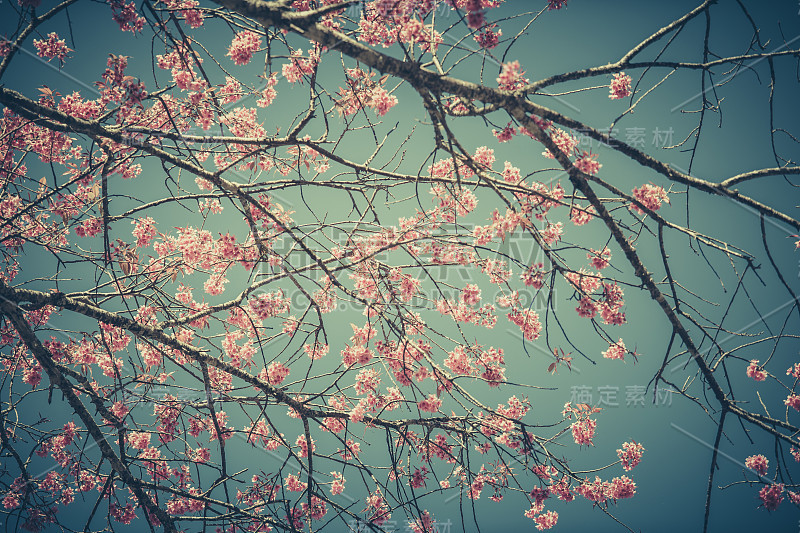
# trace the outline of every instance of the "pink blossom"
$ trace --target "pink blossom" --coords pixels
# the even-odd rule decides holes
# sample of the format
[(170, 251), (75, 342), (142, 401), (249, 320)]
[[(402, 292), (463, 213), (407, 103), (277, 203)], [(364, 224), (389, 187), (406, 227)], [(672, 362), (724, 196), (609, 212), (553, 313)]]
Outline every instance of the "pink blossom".
[(149, 246), (156, 234), (155, 221), (150, 216), (140, 218), (131, 222), (135, 227), (132, 232), (133, 236), (137, 239), (136, 244), (137, 247), (145, 247)]
[(244, 31), (236, 33), (229, 47), (226, 55), (230, 56), (236, 65), (244, 65), (250, 62), (254, 54), (258, 51), (261, 46), (261, 37), (257, 34), (251, 31)]
[(800, 396), (796, 395), (797, 394), (791, 393), (784, 402), (785, 405), (789, 406), (798, 411), (800, 411)]
[(597, 174), (602, 165), (597, 160), (598, 154), (593, 154), (585, 151), (574, 161), (574, 166), (579, 170), (587, 174), (593, 175)]
[(623, 71), (615, 74), (610, 85), (610, 90), (609, 99), (620, 99), (625, 98), (631, 95), (631, 84), (632, 80), (630, 76), (626, 75)]
[(550, 529), (555, 526), (558, 520), (558, 513), (554, 511), (548, 511), (535, 517), (534, 520), (536, 524), (536, 529), (540, 531)]
[(570, 214), (570, 218), (575, 226), (581, 226), (586, 224), (591, 221), (594, 217), (594, 207), (590, 205), (584, 208), (575, 205), (571, 207)]
[(260, 373), (259, 378), (260, 378), (272, 385), (278, 385), (283, 382), (290, 372), (289, 368), (277, 361), (271, 363), (268, 368), (261, 372), (266, 374), (266, 380)]
[(307, 483), (301, 482), (297, 476), (293, 474), (289, 474), (286, 479), (285, 484), (287, 490), (295, 492), (300, 492), (305, 490), (307, 486)]
[(139, 16), (136, 10), (136, 5), (133, 1), (126, 3), (122, 0), (108, 0), (112, 10), (112, 19), (118, 24), (121, 31), (129, 31), (134, 34), (142, 30), (146, 21), (144, 17)]
[(761, 368), (758, 364), (759, 360), (751, 360), (749, 365), (746, 370), (747, 376), (755, 380), (760, 382), (765, 380), (767, 376), (767, 372)]
[(641, 444), (634, 442), (624, 442), (621, 449), (617, 449), (617, 453), (622, 463), (623, 470), (629, 471), (638, 465), (641, 460), (643, 454), (644, 448)]
[(303, 349), (308, 356), (313, 360), (321, 359), (323, 357), (329, 352), (329, 346), (330, 345), (316, 342), (312, 345), (308, 344), (303, 344)]
[(597, 424), (596, 421), (588, 418), (583, 418), (576, 421), (570, 426), (575, 444), (583, 445), (593, 445), (592, 439), (593, 439)]
[(480, 302), (481, 296), (481, 292), (478, 286), (474, 284), (467, 284), (463, 290), (462, 288), (461, 297), (462, 301), (466, 304), (472, 306), (476, 305)]
[(611, 257), (611, 251), (606, 247), (601, 251), (597, 251), (592, 248), (588, 254), (587, 252), (587, 257), (590, 261), (592, 266), (598, 270), (601, 270), (605, 268), (609, 265), (609, 261)]
[(41, 57), (49, 59), (58, 58), (62, 65), (68, 53), (72, 51), (65, 43), (65, 39), (59, 39), (58, 35), (54, 32), (52, 32), (47, 35), (47, 40), (34, 39), (33, 42), (34, 46), (37, 50), (37, 54)]
[(523, 76), (525, 72), (520, 70), (520, 64), (517, 60), (509, 63), (504, 63), (502, 66), (500, 75), (496, 80), (500, 89), (507, 90), (514, 90), (524, 86), (529, 83), (529, 80)]
[[(633, 195), (643, 206), (652, 211), (658, 210), (663, 202), (670, 203), (668, 195), (666, 191), (662, 187), (651, 184), (646, 184), (639, 188), (633, 188)], [(632, 204), (631, 208), (640, 214), (644, 214), (646, 212), (638, 206)]]
[(2, 503), (5, 509), (10, 510), (17, 508), (20, 504), (19, 495), (13, 492), (9, 492), (3, 499)]
[(379, 116), (383, 116), (393, 107), (398, 103), (397, 97), (388, 93), (383, 87), (378, 86), (372, 91), (371, 105), (375, 110)]
[(303, 513), (307, 514), (311, 519), (317, 520), (321, 520), (327, 513), (327, 509), (325, 501), (320, 498), (316, 496), (311, 496), (311, 507), (306, 503), (302, 503), (302, 509)]
[(608, 349), (602, 353), (603, 357), (610, 359), (615, 359), (624, 360), (627, 350), (621, 338), (615, 343), (610, 345)]
[(754, 471), (758, 474), (762, 476), (766, 475), (768, 468), (768, 459), (762, 454), (750, 456), (745, 459), (745, 466), (750, 469)]
[(418, 407), (421, 411), (425, 411), (433, 413), (437, 412), (442, 404), (442, 400), (436, 397), (436, 395), (431, 394), (425, 399), (418, 402)]
[(634, 496), (636, 491), (636, 484), (631, 479), (626, 476), (621, 476), (612, 479), (608, 493), (611, 498), (616, 500), (630, 498)]
[(496, 28), (495, 24), (483, 26), (480, 32), (473, 36), (474, 39), (482, 49), (490, 50), (496, 47), (499, 43), (499, 39), (502, 35), (502, 30)]
[(356, 377), (355, 389), (357, 394), (365, 394), (371, 392), (376, 392), (381, 381), (379, 370), (371, 369), (362, 369)]
[(343, 493), (345, 488), (344, 484), (346, 480), (345, 479), (340, 472), (330, 472), (334, 477), (334, 481), (332, 482), (331, 489), (331, 494), (336, 495)]
[[(309, 448), (305, 434), (298, 436), (295, 443), (300, 449), (298, 456), (304, 458), (309, 456)], [(315, 443), (313, 439), (311, 439), (311, 443), (310, 450), (312, 453), (315, 451), (316, 447)]]
[(542, 329), (542, 326), (537, 313), (531, 309), (526, 309), (522, 310), (515, 308), (507, 316), (510, 321), (519, 326), (525, 339), (530, 341), (538, 338)]
[(773, 511), (777, 509), (784, 498), (783, 499), (784, 484), (771, 484), (762, 488), (759, 492), (759, 496), (762, 501), (765, 508), (769, 511)]

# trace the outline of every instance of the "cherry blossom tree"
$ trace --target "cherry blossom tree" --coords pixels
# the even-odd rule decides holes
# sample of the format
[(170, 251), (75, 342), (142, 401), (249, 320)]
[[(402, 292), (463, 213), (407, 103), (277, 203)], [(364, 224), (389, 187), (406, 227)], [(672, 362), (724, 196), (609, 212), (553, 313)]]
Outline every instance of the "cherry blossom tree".
[[(625, 38), (625, 47), (598, 60), (587, 49), (579, 65), (560, 57), (566, 42), (543, 44), (535, 40), (550, 24), (576, 24), (570, 39), (589, 49), (604, 36), (601, 27), (585, 33), (585, 3), (562, 0), (515, 2), (496, 0), (153, 0), (108, 2), (18, 0), (3, 4), (0, 50), (0, 249), (2, 518), (9, 529), (35, 531), (247, 531), (442, 531), (441, 501), (458, 501), (457, 527), (475, 531), (498, 509), (544, 531), (580, 508), (622, 531), (648, 527), (617, 517), (644, 492), (665, 489), (635, 477), (661, 439), (632, 415), (623, 432), (604, 428), (605, 406), (563, 395), (592, 372), (648, 373), (648, 402), (665, 393), (703, 420), (703, 471), (684, 481), (705, 496), (695, 502), (704, 531), (714, 527), (712, 503), (747, 493), (747, 509), (770, 529), (786, 518), (775, 512), (800, 503), (800, 490), (792, 475), (800, 458), (797, 265), (797, 131), (792, 109), (800, 50), (789, 33), (770, 38), (777, 22), (745, 1), (706, 1)], [(642, 141), (636, 117), (664, 117), (680, 134), (657, 147)], [(733, 113), (741, 146), (718, 144), (724, 112)], [(48, 69), (55, 81), (44, 83), (26, 74), (34, 66)], [(718, 33), (716, 20), (748, 30)]]

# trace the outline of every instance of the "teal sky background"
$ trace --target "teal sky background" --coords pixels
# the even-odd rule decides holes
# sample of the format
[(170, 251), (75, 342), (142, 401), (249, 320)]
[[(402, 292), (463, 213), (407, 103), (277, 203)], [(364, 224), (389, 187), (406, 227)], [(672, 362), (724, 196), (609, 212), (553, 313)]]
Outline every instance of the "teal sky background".
[[(485, 403), (497, 405), (513, 394), (528, 394), (533, 407), (527, 421), (544, 424), (558, 422), (563, 405), (582, 391), (597, 405), (603, 389), (616, 392), (618, 406), (602, 405), (594, 447), (580, 450), (568, 436), (558, 441), (574, 468), (594, 468), (617, 461), (615, 450), (630, 439), (645, 444), (644, 461), (629, 475), (638, 483), (637, 497), (610, 507), (612, 514), (638, 532), (700, 530), (715, 426), (703, 411), (682, 397), (661, 396), (653, 405), (650, 388), (646, 405), (629, 405), (625, 395), (635, 387), (647, 385), (662, 361), (669, 338), (665, 317), (655, 305), (633, 288), (626, 289), (628, 325), (607, 330), (641, 354), (637, 363), (604, 360), (599, 354), (606, 346), (574, 311), (576, 303), (562, 282), (557, 290), (556, 311), (573, 343), (597, 364), (575, 354), (575, 371), (549, 375), (545, 339), (523, 344), (517, 329), (501, 314), (495, 330), (466, 329), (485, 346), (503, 346), (512, 380), (553, 390), (478, 387)], [(573, 1), (567, 9), (543, 14), (506, 58), (519, 60), (529, 80), (614, 61), (647, 36), (695, 6), (696, 2)], [(715, 69), (715, 81), (731, 78), (716, 94), (723, 99), (722, 114), (707, 114), (691, 174), (714, 182), (758, 167), (775, 166), (769, 135), (769, 69), (763, 60), (734, 75), (726, 66)], [(740, 290), (725, 325), (729, 331), (778, 332), (789, 312), (789, 295), (780, 285), (763, 252), (757, 215), (732, 202), (673, 185), (672, 205), (662, 207), (664, 216), (699, 230), (752, 252), (759, 260), (761, 281), (749, 271), (746, 295)], [(73, 29), (68, 43), (74, 50), (61, 72), (25, 53), (16, 58), (1, 83), (34, 98), (41, 84), (65, 94), (78, 89), (85, 97), (103, 72), (108, 53), (131, 55), (129, 74), (142, 78), (149, 91), (154, 89), (150, 38), (120, 33), (106, 5), (81, 1), (69, 11)], [(643, 150), (686, 172), (690, 155), (683, 149), (664, 150), (661, 146), (680, 142), (697, 126), (698, 109), (699, 71), (674, 73), (616, 125), (619, 138), (644, 130)], [(726, 257), (707, 249), (695, 254), (686, 235), (668, 234), (672, 273), (686, 288), (720, 305), (716, 307), (686, 296), (699, 312), (719, 318), (736, 288), (736, 278)], [(776, 513), (758, 509), (757, 487), (738, 484), (713, 493), (710, 531), (799, 531), (800, 513), (786, 501)], [(421, 102), (408, 87), (395, 91), (401, 103), (387, 114), (377, 130), (382, 133), (399, 124), (388, 145), (396, 148), (414, 126), (417, 131), (405, 145), (401, 171), (416, 173), (429, 153), (432, 137)], [(558, 91), (593, 86), (600, 88), (563, 97), (540, 96), (534, 100), (598, 129), (605, 128), (626, 109), (626, 102), (607, 99), (609, 75), (558, 86)], [(466, 148), (489, 146), (495, 150), (497, 171), (508, 160), (525, 173), (553, 168), (552, 162), (541, 156), (542, 147), (524, 136), (500, 145), (480, 118), (452, 120)], [(742, 481), (744, 457), (763, 452), (770, 460), (770, 476), (775, 472), (774, 441), (754, 430), (747, 435), (739, 424), (729, 420), (714, 486)], [(800, 40), (800, 18), (795, 1), (747, 2), (769, 51)], [(752, 31), (734, 2), (723, 1), (712, 9), (711, 48), (718, 56), (745, 53)], [(501, 504), (491, 503), (486, 492), (474, 509), (482, 531), (532, 531), (533, 523), (521, 514), (528, 506), (510, 494)], [(273, 196), (295, 212), (297, 223), (313, 222), (312, 214), (328, 213), (329, 220), (347, 220), (350, 201), (310, 187), (302, 190), (307, 207), (293, 191)], [(585, 500), (570, 503), (550, 502), (547, 508), (559, 512), (557, 531), (621, 531), (625, 530)], [(625, 192), (650, 181), (668, 188), (664, 178), (592, 143), (603, 167), (599, 175)], [(798, 122), (796, 59), (777, 59), (778, 82), (774, 96), (775, 127), (792, 130)], [(308, 84), (292, 86), (280, 79), (276, 104), (258, 113), (269, 133), (281, 132), (307, 105)], [(150, 164), (135, 182), (115, 182), (111, 209), (119, 211), (163, 193), (163, 170)], [(740, 185), (741, 191), (796, 217), (797, 190), (777, 176)], [(237, 67), (224, 55), (233, 33), (219, 24), (209, 24), (195, 34), (214, 50), (222, 65), (244, 81), (257, 85), (261, 64)], [(798, 253), (786, 227), (768, 221), (767, 234), (772, 253), (793, 288), (798, 291)], [(727, 365), (738, 400), (758, 403), (752, 382), (745, 378), (746, 359), (766, 359), (773, 345), (767, 343), (740, 351)], [(453, 530), (477, 531), (468, 503), (434, 494), (425, 503), (440, 523), (451, 521)], [(696, 19), (681, 34), (662, 59), (700, 61), (705, 22)], [(565, 222), (565, 242), (600, 248), (609, 236), (599, 221), (575, 230), (563, 210), (553, 218)], [(232, 466), (267, 471), (280, 465), (277, 459), (238, 440)], [(350, 334), (349, 322), (363, 323), (361, 315), (352, 311), (326, 316), (333, 359)], [(31, 249), (22, 260), (21, 280), (53, 275), (55, 260)], [(800, 359), (798, 340), (784, 339), (767, 369), (778, 376)], [(371, 131), (354, 133), (341, 147), (344, 156), (362, 162), (374, 148)], [(170, 206), (152, 211), (161, 231), (191, 223), (190, 205), (185, 212)], [(653, 236), (643, 235), (636, 245), (657, 280), (664, 275)], [(788, 393), (771, 381), (757, 387), (773, 415), (784, 416), (782, 401)], [(209, 231), (244, 234), (244, 225), (229, 205), (224, 214), (210, 221)], [(417, 200), (378, 208), (384, 225), (397, 225), (397, 217), (413, 215)], [(531, 241), (517, 233), (502, 246), (526, 260), (539, 259)], [(343, 83), (340, 64), (334, 60), (320, 69), (319, 82), (333, 93)], [(484, 225), (499, 202), (482, 192), (478, 208), (466, 222)], [(540, 9), (543, 2), (511, 0), (488, 16), (496, 19), (524, 9)], [(16, 18), (7, 0), (0, 5), (0, 35), (13, 31)], [(455, 68), (452, 75), (479, 82), (479, 62), (470, 60)], [(636, 282), (619, 249), (611, 244), (619, 279)], [(73, 269), (64, 274), (80, 279), (60, 285), (63, 291), (83, 286), (95, 273)], [(677, 383), (696, 377), (694, 367), (671, 366), (670, 378)], [(68, 36), (63, 15), (42, 26), (42, 31)], [(779, 153), (795, 157), (797, 146), (785, 135), (776, 137)], [(656, 68), (644, 77), (639, 88), (651, 88), (667, 72)], [(564, 173), (551, 169), (528, 179), (559, 180), (569, 189)], [(42, 410), (56, 421), (69, 414), (45, 403), (46, 394), (40, 396)], [(74, 330), (92, 327), (66, 314), (56, 323)], [(380, 462), (382, 442), (362, 443), (368, 457)], [(568, 347), (551, 315), (551, 345)], [(120, 220), (111, 235), (129, 240), (131, 223)], [(527, 18), (503, 23), (504, 38), (516, 33)], [(484, 78), (493, 86), (498, 64), (486, 60)], [(229, 298), (247, 279), (233, 279), (218, 302)], [(440, 272), (448, 283), (463, 284), (459, 272)], [(565, 250), (564, 255), (585, 264), (585, 251)], [(721, 332), (726, 349), (745, 341)], [(487, 298), (496, 290), (473, 272)], [(606, 479), (625, 473), (618, 465), (599, 475)], [(544, 317), (542, 299), (529, 294), (534, 309)], [(796, 334), (799, 321), (796, 311), (785, 331)], [(427, 185), (419, 188), (424, 208), (430, 207)], [(287, 420), (286, 436), (295, 435), (299, 422)], [(46, 291), (55, 285), (36, 280), (30, 286)], [(656, 129), (666, 134), (671, 142), (654, 141)], [(33, 173), (48, 174), (47, 167), (30, 164)], [(399, 512), (395, 531), (408, 531)], [(65, 509), (80, 519), (86, 507)], [(321, 130), (319, 120), (308, 129), (312, 137)], [(795, 476), (800, 468), (787, 460), (788, 472)], [(203, 293), (201, 281), (194, 283), (196, 299)], [(346, 531), (346, 524), (331, 524), (331, 531)], [(81, 244), (101, 250), (99, 239)], [(295, 37), (289, 41), (306, 50), (308, 45)], [(696, 379), (689, 392), (703, 395)], [(507, 117), (498, 116), (494, 127), (506, 125)], [(192, 178), (180, 184), (196, 192)], [(169, 78), (161, 71), (155, 73), (162, 84)], [(301, 345), (293, 341), (283, 358)], [(789, 413), (789, 420), (797, 424), (797, 413)], [(641, 70), (630, 71), (635, 83)], [(408, 187), (398, 198), (414, 194)], [(756, 308), (767, 320), (760, 324)], [(652, 59), (650, 50), (641, 59)]]

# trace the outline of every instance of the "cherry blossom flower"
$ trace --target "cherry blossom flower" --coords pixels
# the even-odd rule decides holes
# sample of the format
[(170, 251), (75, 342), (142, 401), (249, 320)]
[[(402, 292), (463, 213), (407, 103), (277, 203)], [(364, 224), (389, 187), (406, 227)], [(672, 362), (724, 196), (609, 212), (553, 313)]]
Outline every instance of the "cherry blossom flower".
[(234, 37), (228, 49), (227, 55), (231, 58), (236, 65), (244, 65), (250, 62), (253, 56), (261, 48), (261, 37), (257, 34), (251, 31), (243, 31), (237, 33)]
[(763, 476), (767, 474), (768, 468), (768, 462), (767, 458), (762, 454), (750, 456), (745, 459), (745, 466), (750, 469), (756, 472), (758, 475)]
[(602, 353), (603, 357), (609, 359), (615, 359), (624, 360), (627, 350), (621, 338), (615, 343), (610, 345), (608, 349)]
[(640, 444), (635, 442), (624, 442), (621, 449), (617, 449), (617, 453), (622, 463), (623, 470), (629, 471), (638, 465), (641, 460), (644, 451), (644, 447)]
[[(633, 189), (633, 195), (643, 206), (652, 211), (658, 210), (661, 206), (662, 202), (670, 203), (668, 195), (666, 191), (662, 187), (651, 184), (646, 184), (641, 186), (643, 187)], [(640, 214), (644, 214), (646, 212), (636, 205), (632, 203), (631, 208)]]
[(525, 72), (520, 70), (521, 66), (517, 60), (508, 63), (504, 63), (501, 68), (501, 72), (496, 81), (497, 81), (499, 88), (505, 90), (514, 90), (524, 86), (529, 83), (529, 80), (523, 76)]
[(777, 509), (784, 498), (783, 497), (784, 485), (777, 483), (775, 484), (771, 484), (764, 487), (759, 491), (759, 496), (765, 508), (769, 511), (773, 511)]
[(418, 407), (421, 411), (425, 411), (433, 413), (437, 412), (442, 404), (442, 400), (436, 397), (436, 395), (431, 394), (425, 399), (418, 402)]
[(796, 395), (797, 394), (791, 393), (784, 402), (785, 405), (789, 406), (798, 411), (800, 411), (800, 396)]
[(631, 95), (631, 84), (632, 80), (630, 76), (626, 75), (623, 71), (615, 74), (610, 85), (610, 90), (609, 99), (620, 99), (625, 98)]
[(55, 58), (59, 59), (62, 66), (68, 53), (72, 51), (65, 43), (65, 39), (60, 39), (56, 32), (52, 32), (47, 35), (47, 39), (45, 40), (34, 39), (33, 42), (34, 46), (37, 50), (37, 55), (48, 60)]
[(767, 372), (762, 368), (758, 364), (759, 360), (750, 360), (750, 363), (747, 368), (746, 371), (747, 376), (757, 381), (762, 381), (766, 380)]

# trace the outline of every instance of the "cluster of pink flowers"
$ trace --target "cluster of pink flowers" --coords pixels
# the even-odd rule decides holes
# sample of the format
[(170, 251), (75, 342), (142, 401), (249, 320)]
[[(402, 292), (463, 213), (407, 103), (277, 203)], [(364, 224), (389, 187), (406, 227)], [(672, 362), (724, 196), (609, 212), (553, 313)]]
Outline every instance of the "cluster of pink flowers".
[[(299, 448), (298, 457), (304, 458), (309, 456), (309, 447), (305, 434), (298, 436), (295, 443)], [(315, 443), (313, 439), (311, 439), (310, 451), (313, 453), (315, 451), (316, 447)]]
[(525, 72), (520, 70), (522, 68), (517, 60), (508, 63), (504, 63), (502, 66), (500, 75), (496, 80), (500, 89), (507, 90), (514, 90), (522, 87), (528, 84), (529, 80), (524, 77)]
[(281, 289), (273, 292), (260, 294), (255, 297), (250, 299), (248, 303), (248, 307), (252, 316), (260, 320), (264, 320), (285, 313), (289, 311), (290, 302), (288, 298), (285, 298)]
[[(478, 201), (477, 197), (471, 190), (464, 188), (456, 191), (452, 191), (440, 184), (436, 184), (431, 187), (430, 193), (434, 196), (434, 201), (446, 222), (454, 222), (457, 217), (464, 217), (471, 212), (477, 207)], [(431, 173), (434, 175), (440, 175), (444, 177), (450, 177), (454, 175), (453, 171), (447, 172), (440, 168)], [(465, 174), (461, 174), (462, 178), (466, 178)], [(459, 167), (459, 172), (463, 169)]]
[(609, 265), (609, 261), (611, 257), (611, 251), (605, 246), (602, 251), (598, 251), (591, 249), (586, 258), (590, 260), (592, 266), (598, 270), (601, 270), (605, 268)]
[(558, 513), (554, 511), (550, 510), (535, 517), (534, 520), (536, 524), (536, 529), (540, 531), (550, 529), (555, 526), (558, 520)]
[(750, 456), (745, 459), (745, 466), (750, 469), (754, 471), (759, 475), (762, 476), (766, 475), (768, 468), (768, 459), (762, 454)]
[(480, 29), (485, 23), (485, 14), (481, 0), (467, 0), (463, 3), (463, 7), (467, 10), (466, 18), (468, 27), (474, 29)]
[(784, 484), (776, 483), (775, 484), (771, 484), (764, 487), (759, 491), (759, 496), (765, 508), (769, 511), (775, 511), (783, 500)]
[(592, 438), (593, 440), (597, 425), (596, 421), (590, 418), (590, 415), (600, 411), (600, 408), (593, 408), (585, 404), (578, 404), (574, 407), (568, 402), (564, 407), (562, 414), (569, 419), (577, 419), (570, 426), (575, 443), (581, 445), (593, 445)]
[(593, 439), (596, 429), (597, 423), (595, 420), (588, 418), (582, 418), (572, 423), (570, 427), (575, 444), (593, 446), (592, 438)]
[[(658, 210), (661, 206), (662, 202), (670, 203), (668, 194), (662, 187), (651, 184), (645, 184), (638, 188), (633, 188), (633, 195), (643, 206), (652, 211)], [(631, 208), (640, 214), (646, 213), (639, 206), (632, 204)]]
[(341, 351), (342, 361), (345, 366), (351, 366), (357, 363), (362, 364), (367, 364), (372, 359), (373, 355), (372, 350), (362, 345), (357, 344), (352, 346), (348, 345)]
[(136, 247), (146, 247), (150, 245), (157, 232), (154, 219), (150, 216), (139, 218), (131, 222), (135, 227), (132, 233), (136, 240)]
[(302, 504), (302, 512), (314, 520), (321, 520), (326, 515), (327, 511), (326, 502), (317, 496), (312, 496), (310, 508), (307, 502)]
[(290, 369), (279, 362), (274, 361), (266, 368), (262, 370), (258, 377), (262, 380), (272, 385), (278, 385), (283, 382), (285, 378), (289, 375)]
[(537, 290), (542, 288), (544, 285), (544, 269), (543, 263), (535, 263), (523, 272), (520, 276), (521, 281), (527, 286), (530, 286)]
[(285, 486), (287, 490), (295, 492), (301, 492), (305, 490), (307, 486), (307, 483), (301, 482), (297, 476), (293, 474), (289, 474), (286, 478), (285, 482)]
[(299, 49), (291, 52), (290, 62), (282, 65), (282, 74), (287, 81), (294, 83), (302, 80), (303, 76), (308, 76), (313, 73), (320, 59), (320, 53), (319, 46), (309, 49), (309, 58), (303, 58), (303, 51)]
[(350, 461), (359, 455), (361, 450), (360, 443), (356, 442), (350, 438), (345, 441), (345, 449), (339, 449), (338, 452), (343, 461)]
[[(571, 156), (575, 151), (578, 144), (578, 140), (576, 136), (568, 133), (565, 131), (558, 128), (553, 128), (550, 134), (551, 139), (559, 150), (567, 156)], [(548, 148), (541, 154), (548, 159), (555, 159), (555, 158)]]
[(418, 408), (423, 411), (434, 413), (438, 411), (442, 404), (442, 400), (435, 395), (431, 393), (427, 398), (418, 402)]
[(610, 482), (606, 481), (604, 482), (597, 476), (593, 482), (586, 480), (575, 490), (578, 494), (596, 503), (604, 503), (608, 500), (616, 500), (634, 497), (636, 490), (636, 486), (634, 482), (626, 476), (621, 476), (612, 479)]
[(610, 87), (609, 99), (620, 99), (625, 98), (631, 95), (631, 84), (632, 80), (630, 76), (625, 74), (624, 72), (614, 74)]
[(796, 410), (800, 412), (800, 396), (796, 395), (797, 394), (792, 393), (784, 400), (784, 404), (791, 407)]
[(378, 370), (372, 369), (362, 369), (356, 377), (355, 389), (357, 394), (366, 394), (371, 392), (376, 393), (381, 382), (380, 373)]
[(479, 33), (475, 34), (473, 38), (482, 50), (483, 49), (490, 50), (496, 47), (499, 43), (499, 39), (502, 35), (502, 30), (497, 28), (496, 24), (490, 24), (488, 25), (484, 25)]
[(427, 467), (423, 466), (422, 468), (416, 468), (411, 477), (409, 481), (409, 485), (413, 488), (421, 488), (425, 487), (426, 483), (427, 475), (429, 471)]
[(330, 345), (316, 342), (312, 345), (308, 344), (304, 344), (303, 349), (308, 356), (313, 360), (321, 359), (323, 357), (329, 352), (329, 346)]
[(627, 354), (627, 350), (621, 338), (615, 343), (610, 345), (608, 349), (602, 353), (603, 357), (609, 359), (615, 359), (624, 360), (625, 355)]
[(525, 339), (529, 341), (535, 340), (539, 337), (542, 327), (538, 314), (531, 309), (522, 309), (514, 308), (507, 316), (510, 321), (519, 327), (522, 332)]
[(366, 498), (367, 507), (364, 511), (370, 515), (369, 521), (376, 526), (382, 526), (387, 521), (391, 519), (390, 507), (383, 496), (379, 487)]
[(634, 441), (632, 442), (627, 442), (623, 443), (622, 448), (617, 450), (617, 454), (622, 462), (622, 466), (625, 471), (630, 471), (640, 463), (644, 450), (644, 446)]
[(751, 360), (746, 370), (746, 375), (756, 381), (762, 381), (766, 380), (767, 372), (763, 368), (758, 365), (759, 360)]
[(47, 35), (47, 39), (45, 40), (34, 39), (33, 42), (34, 46), (37, 50), (37, 55), (44, 58), (50, 59), (57, 58), (63, 64), (68, 53), (72, 51), (65, 43), (65, 39), (60, 39), (56, 32), (52, 32)]
[(197, 8), (200, 3), (196, 0), (163, 0), (168, 7), (178, 12), (191, 28), (197, 28), (202, 26), (204, 22), (203, 15)]
[(227, 54), (233, 61), (237, 65), (244, 65), (250, 62), (253, 56), (260, 48), (262, 43), (259, 35), (251, 31), (243, 31), (237, 33), (229, 46)]
[(598, 154), (594, 154), (584, 151), (573, 163), (576, 168), (582, 172), (591, 175), (597, 174), (602, 166), (597, 160)]
[(134, 34), (142, 31), (146, 21), (144, 17), (139, 16), (136, 10), (136, 4), (132, 1), (127, 3), (123, 0), (108, 0), (112, 10), (112, 18), (119, 26), (120, 30), (125, 31), (129, 31)]
[(342, 476), (341, 472), (330, 472), (334, 479), (331, 484), (331, 494), (336, 495), (343, 493), (345, 488), (344, 484), (346, 480)]
[(481, 299), (481, 293), (480, 289), (477, 285), (473, 284), (468, 284), (462, 289), (461, 294), (461, 300), (467, 305), (473, 306), (479, 304)]
[(275, 88), (278, 82), (277, 73), (272, 73), (267, 79), (267, 86), (261, 91), (261, 97), (257, 101), (257, 106), (262, 108), (270, 106), (277, 96), (277, 92)]

